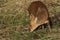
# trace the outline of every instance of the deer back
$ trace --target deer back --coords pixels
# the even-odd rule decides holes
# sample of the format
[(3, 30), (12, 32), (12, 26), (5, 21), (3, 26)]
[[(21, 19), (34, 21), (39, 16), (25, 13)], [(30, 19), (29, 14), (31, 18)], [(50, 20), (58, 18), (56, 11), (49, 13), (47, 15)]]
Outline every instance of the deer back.
[(37, 28), (38, 26), (39, 25), (44, 24), (44, 23), (48, 18), (49, 15), (48, 12), (46, 5), (39, 1), (34, 1), (36, 2), (32, 2), (29, 7), (28, 9), (30, 17), (30, 26), (31, 24), (30, 29), (31, 31)]

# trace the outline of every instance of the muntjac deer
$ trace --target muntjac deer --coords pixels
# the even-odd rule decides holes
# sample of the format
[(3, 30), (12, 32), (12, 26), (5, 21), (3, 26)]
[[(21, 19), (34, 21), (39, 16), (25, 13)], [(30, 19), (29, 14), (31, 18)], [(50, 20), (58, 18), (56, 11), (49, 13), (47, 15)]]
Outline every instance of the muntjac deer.
[(39, 25), (46, 24), (47, 24), (50, 31), (51, 32), (49, 21), (48, 17), (49, 19), (49, 14), (47, 8), (42, 2), (38, 1), (35, 1), (31, 3), (28, 9), (30, 17), (30, 30), (31, 32), (36, 29)]

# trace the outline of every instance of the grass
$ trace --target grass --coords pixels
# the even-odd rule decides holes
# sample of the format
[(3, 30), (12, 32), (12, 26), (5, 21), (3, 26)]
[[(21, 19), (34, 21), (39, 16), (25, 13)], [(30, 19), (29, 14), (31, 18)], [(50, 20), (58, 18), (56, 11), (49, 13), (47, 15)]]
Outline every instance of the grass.
[[(12, 0), (0, 0), (0, 3), (1, 5), (0, 5), (0, 40), (60, 40), (60, 25), (59, 25), (60, 23), (57, 24), (57, 23), (56, 23), (53, 25), (53, 28), (52, 28), (52, 33), (49, 33), (49, 30), (48, 29), (45, 29), (45, 31), (42, 31), (41, 29), (38, 29), (38, 30), (31, 32), (29, 31), (29, 15), (25, 7), (25, 9), (23, 8), (22, 7), (24, 7), (24, 5), (22, 5), (22, 7), (20, 5), (17, 4), (17, 5), (15, 4), (15, 0), (13, 0), (14, 1), (14, 3), (13, 2), (11, 2)], [(58, 12), (60, 10), (59, 8), (60, 8), (59, 6), (56, 6), (56, 8), (58, 8), (58, 9), (54, 10), (54, 7), (50, 5), (48, 5), (49, 11), (50, 13), (54, 14), (55, 12)], [(57, 30), (57, 27), (58, 27), (58, 30)], [(13, 4), (11, 5), (11, 4)], [(10, 2), (11, 2), (11, 3)], [(8, 3), (8, 4), (7, 3)], [(7, 5), (6, 5), (7, 4)], [(57, 11), (58, 10), (58, 11)], [(60, 22), (60, 21), (59, 21)], [(47, 31), (46, 31), (47, 30)]]

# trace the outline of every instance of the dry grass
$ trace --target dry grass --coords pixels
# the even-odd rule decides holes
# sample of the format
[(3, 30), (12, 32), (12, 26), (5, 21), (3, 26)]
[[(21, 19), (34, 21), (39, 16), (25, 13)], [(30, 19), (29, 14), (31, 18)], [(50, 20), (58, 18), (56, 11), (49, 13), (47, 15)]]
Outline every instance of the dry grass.
[[(45, 29), (47, 31), (43, 32), (41, 29), (39, 29), (33, 32), (29, 32), (29, 15), (27, 10), (30, 3), (32, 2), (32, 0), (0, 0), (0, 40), (60, 40), (60, 27), (59, 26), (60, 26), (60, 23), (57, 24), (55, 22), (52, 29), (52, 33), (49, 33), (47, 29)], [(49, 12), (50, 13), (50, 16), (56, 14), (57, 12), (60, 12), (60, 1), (58, 0), (55, 1), (54, 0), (50, 2), (51, 1), (47, 2), (47, 0), (45, 1), (44, 0), (40, 0), (47, 5), (47, 8), (48, 8)], [(57, 31), (57, 27), (58, 27), (58, 31)], [(35, 0), (33, 0), (34, 2)], [(58, 25), (59, 24), (59, 25)]]

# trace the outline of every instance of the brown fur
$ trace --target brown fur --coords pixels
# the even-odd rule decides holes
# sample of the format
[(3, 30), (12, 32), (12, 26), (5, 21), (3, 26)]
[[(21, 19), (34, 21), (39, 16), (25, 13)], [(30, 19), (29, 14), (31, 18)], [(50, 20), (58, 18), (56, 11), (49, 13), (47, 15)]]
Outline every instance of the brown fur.
[[(48, 23), (49, 26), (49, 19), (48, 21), (49, 14), (47, 8), (42, 2), (38, 1), (33, 1), (35, 2), (32, 2), (28, 9), (30, 17), (30, 23), (31, 27), (30, 25), (30, 31), (31, 31), (35, 30), (38, 26), (43, 24)], [(36, 18), (37, 18), (37, 19), (36, 20)], [(50, 27), (49, 28), (50, 30)]]

